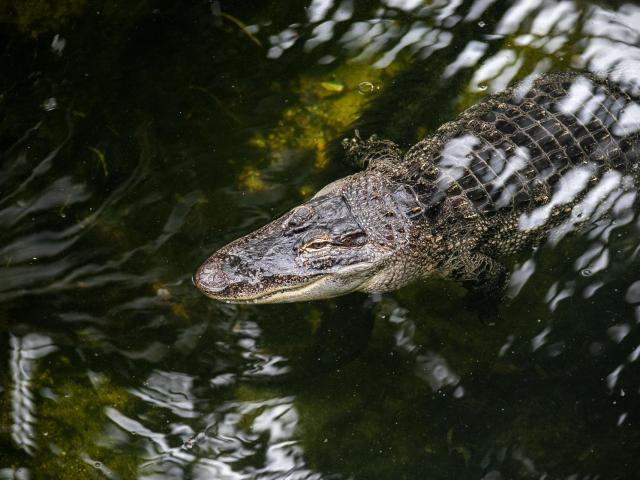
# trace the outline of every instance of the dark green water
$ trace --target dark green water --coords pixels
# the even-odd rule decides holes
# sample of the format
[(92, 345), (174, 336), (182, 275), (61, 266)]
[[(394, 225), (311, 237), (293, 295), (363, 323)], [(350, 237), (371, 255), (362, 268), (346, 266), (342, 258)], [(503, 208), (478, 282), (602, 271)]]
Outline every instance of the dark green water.
[(191, 276), (198, 264), (219, 246), (259, 226), (308, 197), (327, 182), (350, 172), (336, 145), (356, 128), (391, 138), (406, 147), (485, 95), (533, 72), (574, 69), (602, 71), (633, 85), (640, 76), (640, 7), (616, 2), (432, 1), (126, 2), (67, 0), (56, 2), (9, 2), (0, 7), (2, 63), (0, 89), (0, 478), (289, 479), (631, 479), (640, 476), (640, 326), (640, 237), (635, 216), (560, 240), (514, 259), (512, 295), (490, 319), (468, 307), (462, 287), (442, 281), (418, 284), (384, 296), (352, 295), (330, 301), (274, 306), (232, 306), (206, 300), (192, 285)]

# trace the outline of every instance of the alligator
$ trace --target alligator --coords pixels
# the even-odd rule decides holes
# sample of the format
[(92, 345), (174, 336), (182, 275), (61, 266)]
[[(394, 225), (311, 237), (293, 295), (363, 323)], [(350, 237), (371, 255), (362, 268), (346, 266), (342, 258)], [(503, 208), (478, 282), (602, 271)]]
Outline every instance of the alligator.
[(629, 92), (605, 78), (588, 73), (562, 72), (531, 77), (474, 105), (403, 153), (396, 143), (373, 136), (365, 141), (358, 136), (343, 141), (346, 158), (362, 167), (361, 171), (326, 185), (309, 200), (261, 228), (219, 249), (200, 266), (194, 278), (197, 288), (208, 297), (232, 303), (274, 303), (321, 299), (353, 292), (387, 292), (421, 278), (438, 277), (452, 278), (479, 292), (502, 292), (508, 275), (505, 258), (541, 243), (553, 233), (578, 229), (607, 215), (615, 198), (635, 199), (635, 188), (640, 172), (640, 106)]

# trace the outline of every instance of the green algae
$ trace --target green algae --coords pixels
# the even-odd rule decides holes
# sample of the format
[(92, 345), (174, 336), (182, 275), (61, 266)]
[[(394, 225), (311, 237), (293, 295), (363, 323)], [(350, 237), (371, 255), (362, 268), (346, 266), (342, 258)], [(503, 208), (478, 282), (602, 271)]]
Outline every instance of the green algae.
[(51, 478), (77, 478), (82, 475), (88, 477), (95, 474), (96, 464), (87, 463), (87, 457), (98, 462), (117, 474), (125, 478), (135, 476), (139, 460), (129, 446), (123, 447), (109, 442), (104, 436), (104, 429), (109, 420), (104, 414), (104, 409), (108, 407), (125, 412), (131, 405), (132, 398), (125, 389), (112, 385), (108, 380), (104, 379), (96, 386), (68, 381), (55, 384), (57, 399), (44, 401), (39, 414), (40, 441), (43, 445), (43, 453), (47, 450), (53, 453), (43, 454), (32, 469), (36, 476), (51, 476)]
[(239, 176), (238, 181), (240, 188), (247, 191), (252, 192), (260, 192), (266, 190), (267, 186), (264, 181), (261, 173), (258, 169), (248, 166), (242, 170)]
[[(104, 409), (108, 407), (126, 411), (132, 407), (132, 398), (126, 389), (112, 384), (104, 374), (97, 376), (93, 385), (85, 379), (73, 378), (61, 379), (49, 369), (39, 369), (30, 386), (32, 395), (44, 388), (52, 392), (47, 398), (33, 395), (36, 401), (31, 407), (37, 419), (34, 441), (36, 446), (34, 456), (16, 455), (10, 463), (4, 462), (2, 466), (22, 467), (28, 469), (35, 478), (93, 478), (103, 466), (124, 478), (132, 478), (136, 473), (139, 459), (129, 446), (124, 447), (114, 443), (105, 436), (105, 430), (110, 421), (104, 414)], [(0, 394), (0, 431), (8, 434), (15, 419), (11, 416), (10, 390)], [(55, 363), (60, 366), (60, 370), (71, 371), (73, 362), (63, 355), (56, 358)], [(9, 442), (3, 449), (6, 454), (14, 448)], [(2, 383), (9, 386), (11, 381)]]
[(366, 62), (341, 63), (333, 68), (316, 69), (311, 73), (301, 74), (289, 88), (293, 99), (291, 107), (284, 110), (276, 126), (267, 132), (258, 132), (250, 141), (251, 145), (269, 154), (273, 161), (279, 161), (288, 150), (293, 149), (313, 152), (315, 169), (325, 169), (328, 163), (327, 145), (341, 136), (359, 119), (361, 113), (372, 100), (371, 92), (364, 92), (360, 85), (364, 82), (375, 86), (375, 91), (379, 92), (404, 68), (400, 61), (384, 69), (379, 69)]

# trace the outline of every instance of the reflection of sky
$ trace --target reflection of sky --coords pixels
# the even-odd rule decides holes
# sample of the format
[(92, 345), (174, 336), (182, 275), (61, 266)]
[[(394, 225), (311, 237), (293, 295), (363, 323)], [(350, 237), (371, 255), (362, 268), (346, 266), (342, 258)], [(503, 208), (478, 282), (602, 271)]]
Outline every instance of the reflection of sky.
[(176, 415), (187, 418), (199, 415), (194, 410), (191, 389), (192, 389), (193, 379), (191, 376), (177, 372), (166, 372), (155, 370), (149, 377), (141, 388), (132, 390), (132, 393), (147, 403), (160, 407), (169, 409)]
[[(173, 470), (178, 479), (187, 474), (197, 478), (255, 478), (263, 474), (268, 475), (287, 474), (289, 478), (320, 478), (305, 467), (303, 451), (297, 432), (299, 417), (291, 396), (251, 402), (231, 402), (222, 404), (215, 413), (202, 419), (212, 421), (200, 434), (192, 435), (182, 447), (170, 449), (163, 437), (149, 431), (140, 424), (113, 410), (107, 412), (114, 422), (127, 431), (150, 439), (157, 446), (150, 453), (150, 459), (142, 469), (142, 478), (153, 478)], [(252, 466), (240, 467), (260, 452), (264, 452), (264, 465), (259, 468)]]
[(452, 389), (455, 399), (464, 396), (464, 389), (460, 382), (460, 378), (447, 363), (446, 359), (434, 351), (422, 348), (415, 340), (416, 326), (414, 320), (410, 319), (408, 310), (398, 305), (391, 299), (385, 299), (384, 308), (390, 310), (389, 321), (397, 328), (394, 338), (396, 347), (406, 354), (411, 356), (415, 364), (415, 372), (416, 376), (426, 382), (434, 392), (440, 392), (447, 389)]
[(11, 349), (9, 367), (13, 384), (11, 394), (11, 437), (15, 444), (29, 454), (34, 454), (37, 448), (35, 431), (37, 422), (35, 393), (32, 389), (31, 383), (40, 359), (57, 350), (57, 348), (51, 339), (45, 335), (35, 333), (31, 333), (23, 337), (11, 336)]
[[(637, 72), (640, 64), (640, 49), (638, 43), (637, 20), (640, 16), (640, 8), (630, 4), (621, 6), (617, 16), (599, 6), (588, 5), (580, 6), (572, 1), (521, 0), (512, 4), (504, 13), (492, 33), (487, 31), (487, 40), (472, 39), (444, 72), (444, 77), (448, 78), (463, 69), (474, 68), (471, 89), (497, 91), (506, 87), (523, 68), (525, 58), (528, 54), (524, 47), (539, 51), (543, 55), (534, 70), (539, 73), (550, 68), (553, 57), (558, 56), (565, 63), (568, 57), (573, 67), (585, 67), (596, 72), (609, 72), (612, 79), (625, 81), (631, 88), (640, 88)], [(448, 31), (460, 22), (468, 23), (477, 21), (493, 2), (488, 0), (476, 0), (466, 14), (461, 13), (463, 2), (433, 2), (426, 6), (420, 1), (387, 1), (371, 20), (351, 22), (347, 31), (336, 38), (335, 28), (338, 23), (350, 21), (354, 5), (349, 1), (340, 2), (313, 0), (308, 9), (309, 20), (313, 28), (307, 40), (300, 30), (308, 26), (296, 24), (271, 37), (272, 48), (267, 55), (271, 58), (279, 57), (300, 38), (307, 51), (332, 41), (341, 44), (353, 60), (372, 60), (375, 67), (384, 68), (391, 64), (401, 51), (408, 52), (412, 57), (425, 58), (436, 51), (450, 45), (453, 36)], [(501, 41), (508, 35), (517, 49), (502, 48), (486, 57), (488, 45), (493, 42)], [(405, 24), (394, 19), (398, 10), (411, 13), (413, 17), (422, 19)], [(577, 34), (581, 35), (578, 42), (569, 41)]]

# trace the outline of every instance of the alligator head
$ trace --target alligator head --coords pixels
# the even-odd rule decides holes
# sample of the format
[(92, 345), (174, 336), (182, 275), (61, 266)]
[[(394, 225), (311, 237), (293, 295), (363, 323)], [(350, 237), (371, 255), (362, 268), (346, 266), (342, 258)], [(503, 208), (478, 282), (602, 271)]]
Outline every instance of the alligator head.
[(421, 208), (412, 190), (376, 172), (365, 171), (334, 182), (321, 190), (310, 200), (256, 231), (225, 246), (216, 252), (201, 265), (195, 276), (195, 284), (207, 297), (232, 303), (277, 303), (326, 298), (356, 291), (385, 291), (396, 288), (412, 279), (407, 272), (412, 269), (403, 263), (409, 257), (399, 254), (408, 244), (410, 219)]

